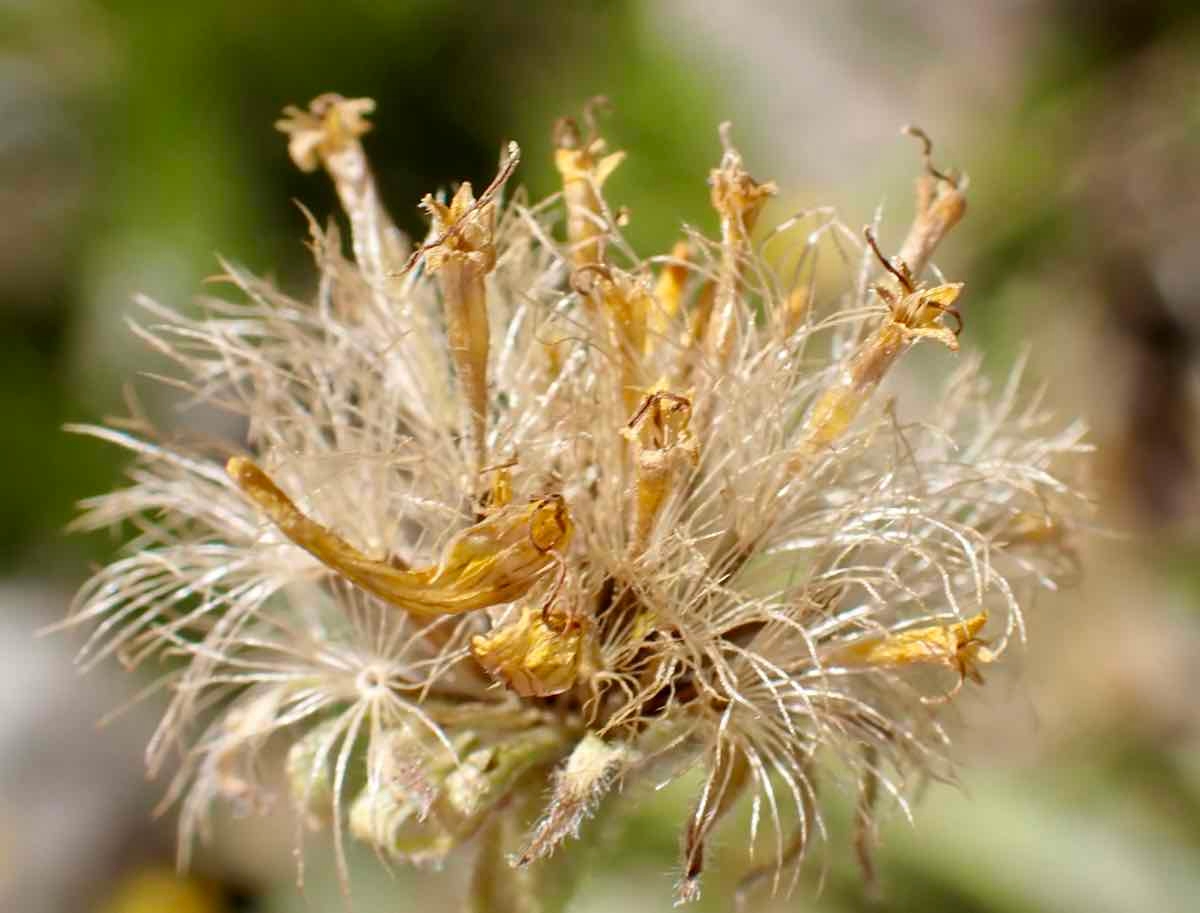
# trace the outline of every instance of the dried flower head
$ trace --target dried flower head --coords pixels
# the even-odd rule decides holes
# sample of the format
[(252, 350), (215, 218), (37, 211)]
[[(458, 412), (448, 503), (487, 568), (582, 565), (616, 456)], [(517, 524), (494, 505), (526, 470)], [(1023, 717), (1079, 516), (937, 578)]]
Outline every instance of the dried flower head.
[[(283, 777), (303, 821), (331, 826), (340, 856), (345, 832), (398, 859), (433, 864), (476, 835), (482, 847), (474, 894), (481, 910), (537, 889), (563, 839), (577, 834), (613, 787), (702, 766), (706, 776), (684, 828), (679, 900), (698, 897), (707, 837), (743, 796), (753, 805), (751, 843), (767, 831), (769, 861), (747, 877), (779, 884), (824, 830), (818, 788), (842, 780), (859, 788), (857, 851), (868, 873), (875, 798), (883, 792), (901, 804), (913, 779), (950, 776), (943, 708), (1022, 632), (1021, 600), (1072, 568), (1069, 533), (1080, 515), (1081, 426), (1057, 426), (1036, 401), (1022, 405), (1016, 377), (996, 398), (970, 359), (935, 389), (911, 386), (919, 421), (878, 390), (908, 349), (925, 339), (958, 349), (960, 283), (923, 282), (934, 249), (965, 212), (964, 184), (931, 165), (927, 137), (914, 221), (894, 260), (822, 209), (797, 215), (755, 242), (754, 228), (775, 185), (754, 181), (723, 126), (724, 153), (710, 180), (720, 239), (689, 229), (668, 257), (634, 258), (601, 191), (624, 154), (607, 152), (589, 109), (586, 136), (569, 120), (554, 131), (562, 193), (532, 206), (519, 191), (502, 200), (518, 158), (515, 144), (480, 197), (464, 182), (450, 198), (426, 196), (430, 237), (414, 250), (382, 207), (360, 142), (373, 102), (325, 95), (280, 122), (297, 166), (329, 172), (350, 221), (354, 260), (346, 259), (336, 225), (310, 227), (320, 282), (313, 302), (297, 301), (234, 265), (225, 268), (243, 301), (210, 301), (198, 320), (142, 300), (151, 319), (135, 331), (179, 366), (183, 388), (247, 420), (245, 450), (185, 448), (139, 422), (84, 430), (135, 452), (130, 486), (86, 502), (81, 529), (126, 522), (137, 532), (123, 555), (80, 590), (71, 622), (95, 624), (81, 657), (88, 666), (116, 653), (131, 667), (158, 659), (172, 700), (147, 755), (152, 772), (181, 759), (167, 799), (181, 803), (182, 853), (205, 829), (214, 799), (253, 809), (268, 799), (267, 744), (288, 746)], [(505, 854), (520, 871), (499, 887)]]

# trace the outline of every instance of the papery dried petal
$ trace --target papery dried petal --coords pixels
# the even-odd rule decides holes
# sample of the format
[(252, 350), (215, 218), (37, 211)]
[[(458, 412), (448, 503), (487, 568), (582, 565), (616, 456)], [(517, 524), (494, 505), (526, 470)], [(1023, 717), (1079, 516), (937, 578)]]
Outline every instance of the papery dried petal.
[(229, 461), (228, 473), (288, 538), (341, 575), (384, 600), (418, 616), (461, 613), (511, 601), (524, 595), (547, 569), (555, 565), (554, 553), (569, 544), (572, 526), (561, 498), (539, 499), (523, 507), (504, 509), (456, 535), (447, 545), (439, 565), (417, 570), (403, 570), (386, 561), (371, 560), (331, 531), (305, 516), (264, 472), (245, 458), (234, 458)]
[(482, 667), (522, 697), (547, 697), (564, 692), (575, 684), (580, 664), (585, 632), (582, 619), (572, 617), (561, 611), (527, 604), (521, 607), (518, 620), (494, 629), (486, 635), (476, 635), (471, 642), (471, 653)]

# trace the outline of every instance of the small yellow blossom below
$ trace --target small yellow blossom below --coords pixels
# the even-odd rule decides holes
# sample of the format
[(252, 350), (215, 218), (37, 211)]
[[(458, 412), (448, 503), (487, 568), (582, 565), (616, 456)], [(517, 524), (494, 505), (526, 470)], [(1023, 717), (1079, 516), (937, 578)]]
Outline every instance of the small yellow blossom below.
[(292, 106), (284, 109), (284, 117), (276, 123), (277, 129), (287, 134), (289, 155), (298, 168), (306, 172), (314, 171), (325, 161), (343, 149), (347, 143), (367, 133), (373, 126), (364, 118), (375, 110), (375, 101), (369, 98), (347, 99), (334, 93), (329, 93), (312, 100), (308, 111)]
[(993, 662), (997, 656), (978, 635), (989, 619), (987, 613), (983, 612), (961, 622), (947, 625), (934, 625), (866, 639), (835, 648), (824, 657), (828, 666), (897, 668), (916, 665), (935, 665), (952, 667), (959, 673), (960, 681), (968, 678), (977, 683), (983, 683), (978, 666)]
[(557, 611), (547, 612), (538, 606), (524, 605), (517, 621), (473, 638), (471, 644), (472, 653), (483, 668), (523, 697), (546, 697), (564, 692), (573, 686), (578, 674), (584, 630), (582, 621)]
[(139, 869), (122, 877), (108, 899), (98, 907), (99, 913), (160, 913), (166, 909), (176, 913), (219, 913), (230, 908), (217, 884), (177, 872), (166, 866), (155, 866), (150, 868)]
[(466, 612), (522, 598), (545, 571), (562, 563), (559, 554), (568, 545), (573, 527), (560, 495), (537, 499), (519, 507), (504, 507), (450, 539), (437, 566), (403, 571), (385, 560), (370, 559), (333, 532), (304, 515), (268, 475), (248, 459), (236, 457), (228, 461), (227, 472), (249, 498), (272, 520), (282, 533), (334, 571), (370, 593), (417, 616), (428, 617)]

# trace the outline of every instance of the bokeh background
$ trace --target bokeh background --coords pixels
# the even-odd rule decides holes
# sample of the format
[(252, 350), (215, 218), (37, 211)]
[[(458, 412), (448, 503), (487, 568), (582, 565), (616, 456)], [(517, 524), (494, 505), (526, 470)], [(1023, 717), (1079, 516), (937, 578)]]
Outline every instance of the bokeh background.
[[(939, 253), (945, 272), (968, 281), (965, 337), (1000, 378), (1028, 344), (1032, 370), (1064, 413), (1083, 413), (1096, 431), (1098, 522), (1115, 533), (1086, 541), (1081, 585), (1032, 607), (1030, 647), (963, 709), (963, 784), (928, 788), (912, 828), (894, 811), (882, 831), (880, 897), (864, 896), (837, 813), (825, 859), (818, 853), (794, 897), (752, 909), (1114, 913), (1200, 910), (1200, 533), (1197, 339), (1200, 332), (1200, 6), (1186, 0), (740, 0), (458, 2), (454, 0), (1, 0), (0, 19), (0, 910), (110, 913), (341, 910), (326, 844), (310, 838), (305, 893), (298, 892), (286, 813), (223, 825), (188, 877), (174, 876), (172, 815), (151, 816), (162, 786), (144, 781), (140, 754), (155, 707), (139, 706), (100, 729), (96, 721), (131, 698), (139, 684), (113, 667), (81, 680), (71, 667), (76, 635), (33, 636), (63, 615), (75, 586), (116, 547), (112, 537), (64, 537), (76, 501), (119, 481), (122, 454), (60, 430), (119, 409), (129, 382), (161, 421), (181, 421), (164, 395), (134, 375), (154, 363), (123, 326), (134, 291), (186, 308), (224, 254), (301, 292), (311, 280), (297, 198), (319, 214), (335, 210), (327, 182), (295, 172), (272, 122), (282, 107), (330, 90), (380, 101), (368, 147), (391, 209), (404, 229), (422, 230), (415, 203), (426, 190), (491, 175), (502, 140), (517, 138), (526, 150), (521, 179), (537, 194), (553, 190), (549, 126), (601, 91), (615, 102), (605, 132), (632, 155), (609, 184), (611, 201), (630, 207), (630, 236), (646, 254), (666, 251), (682, 220), (715, 230), (703, 180), (720, 153), (715, 125), (727, 118), (754, 174), (784, 188), (763, 222), (813, 203), (834, 204), (852, 226), (885, 203), (884, 237), (897, 238), (908, 218), (916, 152), (897, 127), (915, 121), (938, 139), (938, 159), (970, 173), (970, 216)], [(683, 794), (647, 795), (607, 836), (574, 911), (668, 909)], [(361, 853), (352, 858), (360, 912), (456, 909), (463, 868), (417, 877)], [(731, 821), (710, 871), (703, 910), (725, 910), (745, 853), (744, 829)]]

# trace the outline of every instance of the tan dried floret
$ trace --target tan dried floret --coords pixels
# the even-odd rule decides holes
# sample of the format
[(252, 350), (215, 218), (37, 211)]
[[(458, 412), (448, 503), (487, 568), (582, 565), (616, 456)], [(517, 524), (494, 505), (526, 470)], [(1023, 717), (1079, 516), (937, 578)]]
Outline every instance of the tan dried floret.
[(721, 238), (721, 259), (719, 276), (713, 300), (714, 315), (706, 326), (708, 349), (722, 362), (727, 361), (736, 342), (740, 324), (753, 318), (747, 313), (739, 287), (744, 266), (750, 256), (750, 236), (768, 199), (778, 192), (774, 182), (758, 183), (746, 170), (740, 155), (733, 146), (730, 135), (731, 126), (727, 123), (720, 128), (725, 149), (720, 168), (710, 174), (711, 201), (720, 218)]
[(630, 442), (634, 452), (635, 474), (630, 550), (634, 555), (643, 553), (648, 546), (664, 501), (681, 479), (681, 474), (699, 462), (699, 446), (690, 429), (692, 410), (690, 401), (685, 397), (662, 390), (647, 396), (622, 433)]
[(577, 124), (571, 118), (564, 118), (555, 125), (554, 134), (555, 149), (554, 160), (561, 177), (565, 202), (568, 247), (572, 261), (577, 268), (603, 262), (605, 243), (609, 228), (607, 211), (602, 198), (602, 186), (626, 157), (623, 151), (607, 152), (607, 143), (596, 132), (595, 109), (606, 104), (604, 98), (595, 98), (585, 107), (584, 118), (589, 134), (582, 135)]
[(288, 151), (293, 161), (302, 171), (311, 172), (345, 149), (373, 127), (365, 118), (375, 110), (375, 101), (369, 98), (349, 99), (330, 93), (314, 99), (308, 111), (291, 106), (284, 109), (285, 117), (277, 122), (277, 128), (289, 135)]

